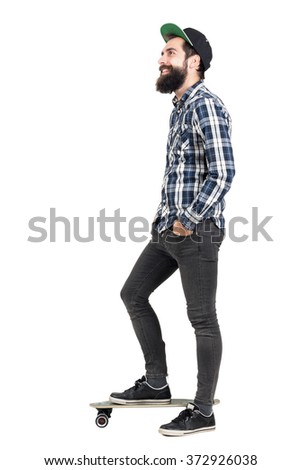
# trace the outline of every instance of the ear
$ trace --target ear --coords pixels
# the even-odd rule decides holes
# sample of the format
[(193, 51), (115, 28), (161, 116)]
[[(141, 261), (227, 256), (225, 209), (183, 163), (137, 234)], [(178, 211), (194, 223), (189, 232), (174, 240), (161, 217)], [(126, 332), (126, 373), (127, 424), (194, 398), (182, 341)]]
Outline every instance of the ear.
[(190, 62), (189, 67), (193, 69), (198, 69), (200, 65), (200, 60), (201, 60), (199, 55), (194, 55), (189, 58), (190, 60)]

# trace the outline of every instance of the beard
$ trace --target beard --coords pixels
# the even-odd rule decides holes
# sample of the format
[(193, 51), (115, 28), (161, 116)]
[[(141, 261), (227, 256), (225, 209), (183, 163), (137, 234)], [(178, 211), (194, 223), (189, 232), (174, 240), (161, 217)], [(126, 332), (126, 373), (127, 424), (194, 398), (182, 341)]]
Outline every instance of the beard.
[(156, 84), (156, 90), (162, 93), (171, 93), (175, 91), (180, 88), (184, 83), (187, 76), (187, 62), (185, 61), (182, 67), (162, 66), (158, 69), (162, 72), (162, 69), (168, 69), (170, 73), (166, 74), (161, 74), (159, 78), (157, 79)]

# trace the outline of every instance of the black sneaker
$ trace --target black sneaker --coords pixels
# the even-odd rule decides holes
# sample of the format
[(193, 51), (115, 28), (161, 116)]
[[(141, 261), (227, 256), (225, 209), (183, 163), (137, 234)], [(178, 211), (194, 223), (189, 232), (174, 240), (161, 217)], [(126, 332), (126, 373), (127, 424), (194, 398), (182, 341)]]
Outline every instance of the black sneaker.
[(142, 378), (136, 381), (134, 386), (128, 389), (121, 393), (115, 393), (115, 392), (110, 395), (109, 400), (114, 403), (127, 404), (137, 404), (142, 403), (146, 404), (159, 403), (170, 403), (171, 399), (171, 395), (169, 387), (167, 384), (163, 387), (159, 388), (153, 388), (148, 384), (145, 375)]
[(193, 403), (188, 403), (187, 408), (180, 412), (179, 416), (177, 417), (169, 423), (161, 426), (159, 429), (160, 433), (166, 436), (180, 436), (193, 433), (204, 431), (215, 430), (215, 421), (214, 414), (208, 417), (202, 415), (197, 406)]

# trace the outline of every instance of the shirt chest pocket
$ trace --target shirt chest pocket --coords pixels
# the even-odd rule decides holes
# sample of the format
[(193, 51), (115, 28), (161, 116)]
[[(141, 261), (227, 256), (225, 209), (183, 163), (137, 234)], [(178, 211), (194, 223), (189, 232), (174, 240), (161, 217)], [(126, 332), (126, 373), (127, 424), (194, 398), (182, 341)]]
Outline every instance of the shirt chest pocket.
[(189, 126), (184, 124), (182, 128), (181, 127), (180, 137), (180, 141), (181, 151), (184, 151), (190, 144), (190, 137), (192, 134), (192, 130), (187, 127)]
[(179, 130), (178, 134), (178, 138), (176, 150), (176, 153), (179, 163), (190, 163), (193, 158), (193, 137), (192, 130), (188, 125), (184, 124), (183, 124)]
[(191, 139), (192, 131), (187, 124), (183, 124), (180, 126), (175, 126), (170, 129), (169, 136), (169, 146), (176, 155), (178, 155), (191, 145)]

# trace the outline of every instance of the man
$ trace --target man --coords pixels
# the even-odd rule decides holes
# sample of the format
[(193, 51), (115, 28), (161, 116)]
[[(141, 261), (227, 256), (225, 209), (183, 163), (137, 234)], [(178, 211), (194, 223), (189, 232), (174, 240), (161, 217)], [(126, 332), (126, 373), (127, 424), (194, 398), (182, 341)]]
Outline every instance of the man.
[[(230, 187), (234, 174), (234, 164), (230, 139), (231, 119), (221, 100), (206, 88), (203, 81), (205, 71), (209, 68), (212, 57), (211, 45), (203, 34), (191, 28), (181, 29), (173, 24), (164, 24), (160, 31), (166, 43), (159, 60), (160, 76), (155, 84), (160, 93), (175, 93), (168, 137), (166, 168), (163, 181), (161, 202), (158, 208), (152, 229), (152, 239), (141, 254), (123, 288), (121, 294), (143, 352), (146, 366), (146, 375), (136, 381), (134, 386), (121, 393), (112, 393), (110, 399), (117, 403), (168, 403), (172, 397), (166, 380), (167, 374), (165, 347), (158, 319), (148, 300), (151, 293), (178, 269), (187, 303), (187, 314), (196, 334), (198, 373), (197, 390), (194, 401), (170, 423), (161, 426), (159, 430), (163, 435), (173, 436), (215, 429), (215, 420), (212, 408), (219, 370), (222, 350), (221, 336), (216, 314), (215, 303), (217, 280), (218, 251), (224, 236), (224, 197)], [(168, 315), (176, 314), (171, 291), (168, 295), (170, 309)]]

